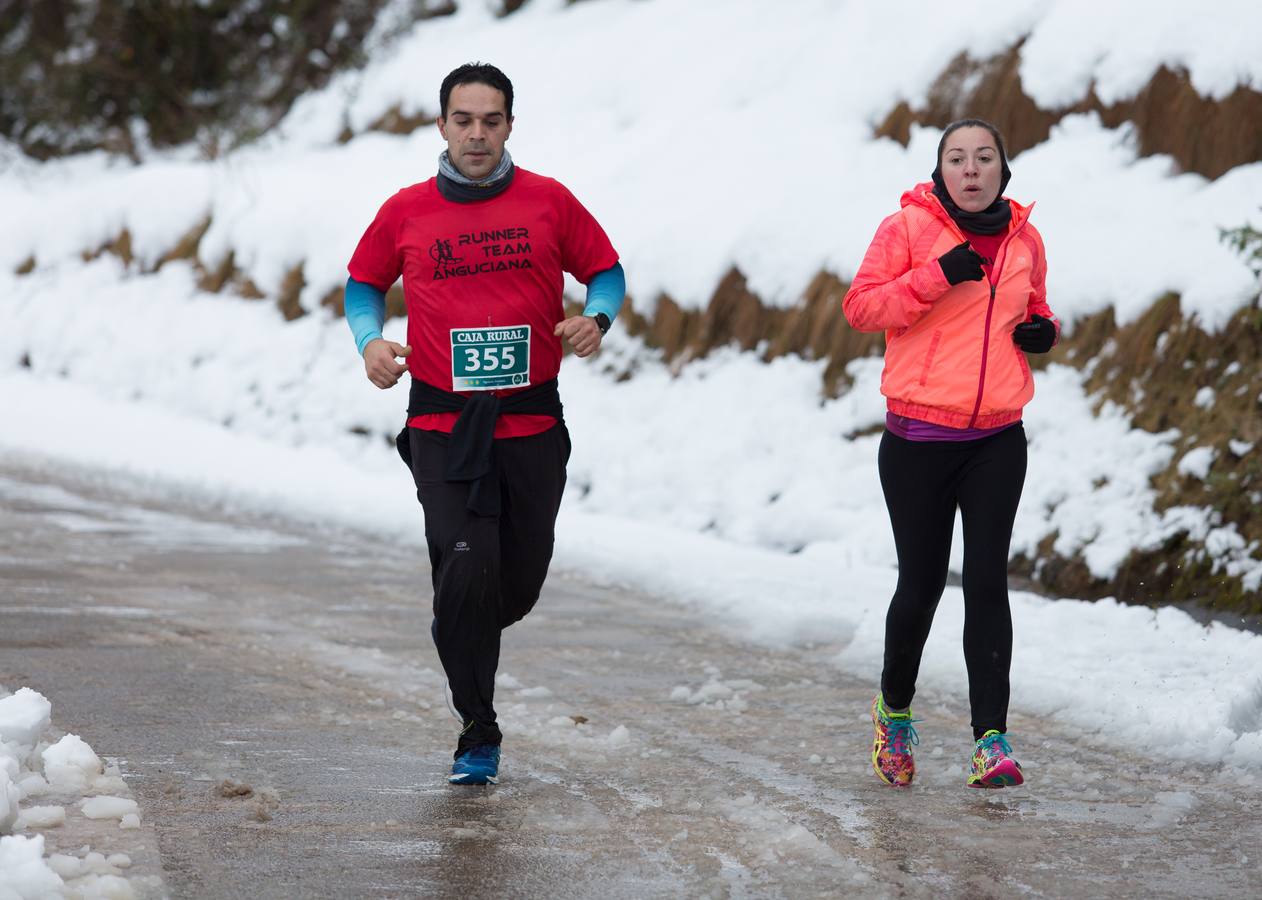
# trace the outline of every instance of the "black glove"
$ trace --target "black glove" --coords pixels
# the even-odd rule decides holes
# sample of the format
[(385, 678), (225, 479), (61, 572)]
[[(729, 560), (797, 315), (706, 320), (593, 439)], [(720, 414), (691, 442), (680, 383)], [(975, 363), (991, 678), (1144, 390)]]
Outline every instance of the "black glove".
[(1024, 351), (1030, 353), (1047, 353), (1055, 343), (1056, 337), (1056, 328), (1052, 321), (1040, 315), (1034, 314), (1031, 322), (1018, 324), (1014, 329), (1013, 338), (1014, 342)]
[(946, 278), (952, 286), (957, 285), (965, 281), (978, 281), (983, 280), (982, 257), (970, 248), (966, 240), (941, 256), (938, 261)]

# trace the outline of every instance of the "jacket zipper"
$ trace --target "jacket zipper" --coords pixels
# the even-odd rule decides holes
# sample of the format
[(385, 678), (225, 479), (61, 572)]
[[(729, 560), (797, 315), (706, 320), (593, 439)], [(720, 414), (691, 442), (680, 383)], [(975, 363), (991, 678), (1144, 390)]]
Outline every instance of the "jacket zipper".
[(986, 376), (990, 325), (996, 293), (996, 282), (990, 282), (990, 293), (983, 335), (979, 380), (979, 384), (974, 408), (967, 427), (970, 429), (975, 428), (983, 395)]
[[(968, 428), (975, 428), (984, 392), (990, 333), (990, 327), (996, 295), (996, 291), (1002, 265), (1006, 258), (1006, 251), (1010, 242), (1024, 227), (1026, 220), (1022, 220), (1019, 226), (1008, 234), (1000, 246), (993, 271), (993, 278), (987, 278), (990, 286), (989, 298), (984, 330), (978, 390), (973, 412), (970, 417)], [(965, 239), (960, 229), (949, 216), (939, 202), (937, 206), (948, 228), (953, 228), (961, 240)]]
[(983, 397), (987, 368), (991, 321), (996, 297), (996, 292), (1003, 264), (1006, 260), (1006, 251), (1011, 241), (1025, 225), (1023, 221), (1020, 226), (1008, 234), (1000, 245), (993, 271), (993, 276), (988, 279), (990, 287), (988, 304), (984, 327), (978, 390), (974, 408), (967, 427), (971, 429), (975, 428)]

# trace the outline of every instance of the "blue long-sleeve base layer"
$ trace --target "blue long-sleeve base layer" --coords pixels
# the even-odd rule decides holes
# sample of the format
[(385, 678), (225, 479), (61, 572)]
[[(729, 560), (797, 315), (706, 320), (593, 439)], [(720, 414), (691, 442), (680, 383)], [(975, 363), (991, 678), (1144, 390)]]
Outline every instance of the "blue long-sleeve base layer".
[[(368, 343), (382, 338), (386, 304), (384, 291), (370, 284), (349, 277), (346, 285), (344, 305), (345, 317), (355, 340), (358, 352), (362, 355)], [(624, 303), (626, 287), (625, 274), (620, 263), (615, 263), (612, 267), (594, 275), (588, 284), (583, 314), (590, 317), (603, 312), (612, 324)]]

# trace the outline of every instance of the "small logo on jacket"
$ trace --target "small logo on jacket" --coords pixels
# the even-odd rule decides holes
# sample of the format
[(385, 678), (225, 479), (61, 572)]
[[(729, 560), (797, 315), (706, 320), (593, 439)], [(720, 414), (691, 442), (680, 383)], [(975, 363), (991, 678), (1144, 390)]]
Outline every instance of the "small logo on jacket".
[(467, 551), (471, 549), (469, 544), (465, 541), (457, 541), (454, 547), (455, 552), (462, 552)]

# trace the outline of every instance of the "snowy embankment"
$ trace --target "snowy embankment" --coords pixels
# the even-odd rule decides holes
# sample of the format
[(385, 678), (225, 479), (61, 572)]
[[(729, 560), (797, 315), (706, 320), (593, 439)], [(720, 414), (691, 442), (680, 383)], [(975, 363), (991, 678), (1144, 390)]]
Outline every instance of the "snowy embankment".
[(51, 735), (51, 703), (39, 693), (24, 687), (11, 695), (0, 685), (0, 836), (0, 898), (42, 898), (65, 897), (75, 900), (128, 900), (136, 895), (125, 874), (132, 864), (129, 855), (119, 852), (102, 853), (84, 845), (77, 853), (54, 853), (45, 859), (45, 838), (39, 831), (62, 828), (70, 817), (117, 821), (120, 829), (140, 828), (138, 808), (116, 766), (105, 766), (90, 746), (74, 733), (53, 741)]
[[(719, 18), (706, 3), (612, 0), (571, 6), (539, 0), (501, 21), (474, 7), (419, 27), (367, 68), (302, 101), (276, 135), (213, 163), (175, 152), (133, 168), (96, 155), (45, 164), (6, 159), (0, 182), (0, 342), (0, 459), (55, 470), (66, 465), (160, 493), (187, 492), (223, 505), (326, 518), (417, 543), (422, 523), (407, 476), (382, 438), (399, 427), (405, 395), (369, 386), (348, 334), (316, 301), (344, 280), (346, 259), (377, 205), (398, 187), (429, 177), (441, 145), (434, 129), (334, 142), (345, 124), (358, 131), (392, 106), (433, 112), (441, 75), (472, 55), (498, 63), (516, 80), (518, 121), (510, 144), (519, 165), (561, 178), (601, 218), (625, 261), (636, 306), (647, 313), (659, 291), (697, 308), (734, 263), (766, 301), (789, 305), (821, 267), (847, 278), (902, 190), (929, 174), (937, 133), (914, 129), (910, 147), (870, 139), (871, 128), (900, 98), (918, 102), (960, 47), (986, 57), (1024, 36), (1023, 88), (1050, 106), (1078, 96), (1092, 80), (1104, 101), (1135, 91), (1162, 61), (1187, 66), (1199, 91), (1221, 97), (1240, 81), (1262, 84), (1262, 59), (1238, 39), (1262, 26), (1254, 6), (1154, 33), (1156, 17), (1140, 13), (1097, 48), (1078, 31), (1085, 3), (966, 4), (944, 20), (931, 11), (802, 0), (791, 14), (767, 18), (765, 3), (731, 2)], [(879, 361), (853, 363), (854, 387), (836, 401), (819, 401), (820, 363), (721, 352), (673, 376), (648, 351), (615, 332), (599, 361), (566, 360), (561, 386), (576, 444), (556, 563), (712, 610), (762, 641), (828, 638), (846, 642), (837, 664), (876, 683), (884, 612), (894, 579), (892, 543), (876, 476)], [(1257, 289), (1248, 270), (1218, 242), (1217, 229), (1250, 219), (1262, 194), (1262, 163), (1237, 168), (1216, 181), (1172, 173), (1167, 158), (1137, 159), (1130, 134), (1077, 115), (1013, 162), (1012, 196), (1031, 201), (1049, 250), (1049, 298), (1066, 320), (1111, 306), (1126, 322), (1169, 289), (1209, 328), (1221, 323)], [(1262, 770), (1262, 637), (1195, 623), (1183, 613), (1015, 595), (1014, 708), (1055, 717), (1090, 738), (1192, 761)], [(1037, 376), (1038, 394), (1026, 417), (1032, 464), (1012, 549), (1029, 554), (1050, 533), (1061, 555), (1081, 554), (1093, 574), (1108, 578), (1131, 550), (1155, 546), (1180, 527), (1214, 542), (1222, 567), (1257, 584), (1262, 575), (1237, 534), (1192, 507), (1156, 513), (1149, 476), (1171, 462), (1173, 439), (1132, 429), (1117, 409), (1094, 415), (1075, 372), (1058, 367)], [(231, 251), (239, 269), (270, 294), (301, 264), (308, 317), (284, 324), (273, 304), (199, 293), (189, 263), (152, 264), (208, 217), (199, 257), (212, 267)], [(964, 691), (959, 592), (949, 588), (922, 669), (937, 689)], [(138, 264), (127, 270), (109, 256), (85, 264), (79, 257), (127, 229)], [(695, 60), (700, 46), (715, 52), (683, 75), (672, 60)], [(32, 274), (11, 274), (32, 257)]]
[[(199, 254), (211, 266), (232, 250), (236, 265), (268, 294), (277, 291), (286, 272), (302, 263), (307, 309), (344, 281), (347, 256), (378, 206), (398, 188), (432, 176), (443, 143), (432, 126), (402, 137), (363, 131), (393, 107), (436, 115), (438, 83), (449, 70), (472, 57), (493, 61), (515, 79), (517, 119), (509, 145), (519, 165), (561, 178), (604, 224), (625, 262), (636, 304), (648, 312), (662, 290), (687, 307), (702, 307), (729, 266), (738, 265), (765, 301), (790, 306), (821, 267), (849, 278), (880, 220), (895, 209), (902, 190), (929, 179), (938, 133), (914, 128), (910, 147), (871, 138), (873, 127), (902, 99), (919, 106), (943, 69), (963, 49), (977, 60), (1006, 50), (1022, 39), (1021, 87), (1046, 109), (1073, 103), (1092, 86), (1106, 104), (1139, 91), (1161, 64), (1187, 67), (1193, 85), (1206, 96), (1225, 97), (1239, 84), (1262, 86), (1262, 59), (1242, 36), (1262, 31), (1262, 11), (1254, 4), (1222, 0), (1201, 13), (1161, 15), (1135, 0), (1115, 4), (1106, 12), (1083, 0), (1054, 4), (1017, 0), (999, 7), (976, 0), (955, 5), (949, 17), (929, 0), (893, 5), (796, 0), (772, 16), (759, 0), (734, 0), (719, 7), (680, 0), (604, 0), (567, 6), (563, 0), (535, 0), (510, 17), (498, 20), (480, 3), (461, 4), (457, 15), (425, 22), (394, 44), (369, 50), (371, 64), (300, 100), (286, 121), (266, 139), (214, 162), (197, 160), (194, 149), (154, 156), (140, 168), (96, 154), (42, 165), (10, 159), (0, 186), (0, 271), (11, 271), (31, 256), (43, 267), (104, 245), (126, 228), (138, 261), (151, 265), (199, 222), (211, 218)], [(1136, 158), (1129, 128), (1107, 130), (1091, 115), (1067, 117), (1046, 142), (1014, 159), (1011, 196), (1039, 203), (1033, 219), (1047, 240), (1050, 300), (1065, 320), (1113, 305), (1125, 323), (1168, 290), (1182, 293), (1183, 309), (1213, 328), (1257, 290), (1247, 269), (1219, 242), (1217, 229), (1255, 217), (1262, 190), (1262, 164), (1239, 167), (1213, 182), (1176, 171), (1167, 157)], [(1080, 25), (1106, 15), (1128, 23), (1106, 35)], [(359, 136), (342, 145), (336, 139), (348, 127)]]

